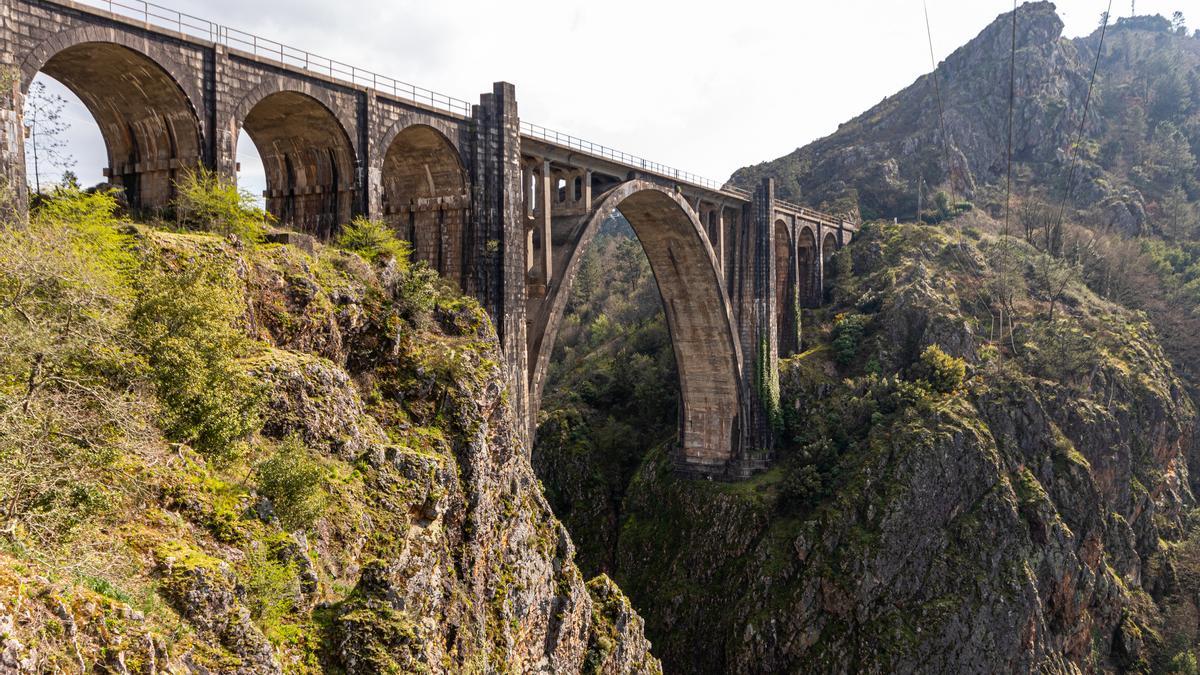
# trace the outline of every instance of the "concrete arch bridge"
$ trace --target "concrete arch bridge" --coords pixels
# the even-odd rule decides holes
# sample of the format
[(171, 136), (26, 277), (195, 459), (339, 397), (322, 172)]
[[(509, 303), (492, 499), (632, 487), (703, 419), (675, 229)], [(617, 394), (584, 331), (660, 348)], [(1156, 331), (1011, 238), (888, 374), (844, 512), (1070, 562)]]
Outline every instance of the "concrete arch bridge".
[(286, 227), (326, 239), (357, 214), (385, 220), (414, 245), (415, 254), (479, 299), (495, 321), (510, 374), (510, 391), (519, 428), (532, 435), (554, 341), (583, 251), (602, 222), (618, 210), (630, 221), (647, 255), (662, 297), (680, 374), (681, 406), (676, 466), (685, 473), (722, 478), (743, 477), (767, 466), (772, 458), (769, 383), (779, 360), (800, 347), (800, 307), (819, 305), (830, 256), (854, 236), (856, 223), (776, 199), (770, 181), (749, 193), (521, 121), (513, 85), (498, 82), (475, 103), (462, 101), (214, 23), (134, 0), (3, 0), (0, 10), (0, 64), (10, 75), (10, 93), (0, 106), (4, 178), (25, 189), (22, 106), (32, 80), (40, 71), (65, 84), (85, 103), (99, 126), (109, 156), (106, 174), (134, 208), (152, 210), (167, 205), (180, 172), (199, 164), (235, 177), (238, 137), (244, 129), (262, 156), (267, 179), (266, 206)]

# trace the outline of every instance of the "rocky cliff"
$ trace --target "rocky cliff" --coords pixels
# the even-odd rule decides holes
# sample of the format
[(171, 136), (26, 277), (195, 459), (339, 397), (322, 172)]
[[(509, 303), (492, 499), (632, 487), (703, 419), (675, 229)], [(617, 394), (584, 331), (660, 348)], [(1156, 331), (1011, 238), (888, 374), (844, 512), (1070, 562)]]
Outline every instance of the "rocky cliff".
[(0, 502), (4, 503), (0, 557), (0, 672), (470, 672), (623, 673), (660, 672), (636, 614), (614, 583), (602, 577), (587, 583), (575, 564), (572, 540), (550, 511), (509, 418), (501, 363), (492, 326), (480, 308), (402, 257), (373, 265), (356, 254), (294, 238), (271, 244), (117, 223), (109, 206), (67, 193), (28, 229), (5, 229), (0, 247), (0, 284), (11, 301), (3, 309), (4, 377), (0, 379)]

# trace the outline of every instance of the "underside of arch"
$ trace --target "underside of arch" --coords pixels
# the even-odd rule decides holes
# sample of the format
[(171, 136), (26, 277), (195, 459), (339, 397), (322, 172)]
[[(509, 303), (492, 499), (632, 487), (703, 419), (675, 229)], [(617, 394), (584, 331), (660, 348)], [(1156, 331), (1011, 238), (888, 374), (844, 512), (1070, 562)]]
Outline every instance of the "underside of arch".
[(538, 405), (554, 340), (579, 262), (596, 231), (618, 208), (631, 225), (648, 258), (661, 295), (679, 373), (681, 395), (679, 457), (687, 470), (715, 475), (723, 473), (735, 457), (743, 402), (741, 356), (727, 296), (722, 287), (715, 255), (694, 212), (679, 195), (646, 181), (630, 181), (609, 192), (581, 222), (564, 276), (554, 283), (548, 298), (551, 304), (530, 329), (533, 402)]
[(123, 46), (104, 42), (86, 42), (69, 47), (53, 55), (41, 66), (41, 72), (59, 81), (77, 95), (94, 117), (105, 142), (109, 164), (106, 172), (111, 182), (122, 189), (130, 206), (135, 209), (156, 209), (167, 205), (174, 194), (174, 183), (180, 172), (202, 164), (199, 118), (184, 92), (165, 70), (145, 55)]
[(327, 239), (351, 218), (355, 194), (355, 155), (347, 133), (332, 112), (317, 100), (299, 92), (283, 91), (265, 97), (252, 107), (241, 124), (258, 150), (263, 162), (267, 186), (265, 196), (267, 208), (284, 226)]
[(833, 257), (838, 248), (838, 243), (837, 238), (833, 232), (829, 232), (824, 235), (821, 249), (822, 291), (821, 301), (824, 301), (824, 295), (828, 293), (831, 289), (835, 271), (833, 267)]
[(792, 249), (792, 242), (786, 223), (777, 220), (774, 230), (775, 280), (777, 342), (778, 355), (783, 358), (793, 355), (799, 349), (799, 321), (797, 287), (797, 271)]
[(428, 263), (445, 277), (461, 283), (464, 266), (463, 255), (463, 240), (470, 202), (468, 195), (466, 172), (453, 145), (438, 131), (427, 125), (413, 125), (402, 130), (388, 146), (382, 168), (383, 206), (384, 219), (413, 244), (414, 258)]
[(821, 291), (819, 287), (819, 275), (816, 240), (811, 228), (803, 227), (799, 230), (797, 237), (797, 252), (799, 276), (799, 295), (802, 306), (810, 308), (819, 306)]

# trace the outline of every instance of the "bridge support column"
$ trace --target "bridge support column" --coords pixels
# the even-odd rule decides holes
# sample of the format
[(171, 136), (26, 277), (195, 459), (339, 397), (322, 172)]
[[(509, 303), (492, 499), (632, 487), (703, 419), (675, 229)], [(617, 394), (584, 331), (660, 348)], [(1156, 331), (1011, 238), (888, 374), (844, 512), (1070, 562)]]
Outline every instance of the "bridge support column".
[(483, 94), (473, 113), (472, 199), (474, 204), (474, 227), (469, 228), (464, 244), (468, 252), (467, 291), (477, 297), (493, 319), (509, 373), (509, 399), (513, 416), (514, 431), (525, 443), (528, 452), (533, 424), (529, 413), (526, 308), (526, 271), (519, 122), (514, 85), (501, 82), (495, 84), (491, 93)]
[(740, 461), (735, 473), (745, 476), (767, 468), (773, 457), (774, 434), (779, 412), (779, 395), (777, 327), (774, 240), (775, 190), (773, 179), (766, 179), (756, 190), (753, 196), (749, 221), (743, 229), (749, 240), (743, 248), (743, 276), (742, 311), (740, 316), (747, 389), (747, 407)]
[[(9, 222), (23, 222), (28, 216), (28, 192), (25, 162), (23, 111), (25, 98), (21, 90), (21, 84), (13, 45), (6, 40), (0, 46), (0, 219)], [(10, 26), (12, 9), (11, 3), (5, 2), (0, 8), (0, 23)]]

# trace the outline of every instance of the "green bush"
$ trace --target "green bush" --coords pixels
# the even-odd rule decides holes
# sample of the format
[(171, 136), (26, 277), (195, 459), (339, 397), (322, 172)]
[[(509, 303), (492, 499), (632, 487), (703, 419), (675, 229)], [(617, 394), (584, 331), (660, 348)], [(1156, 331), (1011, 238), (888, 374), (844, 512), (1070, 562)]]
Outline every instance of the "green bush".
[(193, 261), (182, 269), (169, 272), (153, 269), (143, 274), (131, 316), (131, 327), (141, 346), (161, 405), (162, 427), (170, 439), (191, 444), (201, 453), (225, 459), (236, 454), (241, 442), (260, 427), (259, 407), (261, 394), (255, 382), (242, 369), (237, 360), (246, 354), (250, 340), (235, 326), (242, 313), (242, 297), (232, 272), (213, 262)]
[(916, 379), (927, 384), (932, 391), (945, 394), (950, 394), (962, 388), (966, 375), (966, 364), (963, 359), (947, 355), (938, 345), (930, 345), (923, 352), (918, 363), (914, 367), (914, 374)]
[(246, 550), (247, 575), (243, 576), (247, 607), (254, 622), (272, 642), (277, 644), (285, 640), (289, 634), (287, 620), (295, 609), (301, 594), (300, 580), (294, 563), (282, 561), (268, 546), (257, 543)]
[(861, 342), (868, 320), (867, 316), (855, 314), (842, 314), (837, 317), (832, 333), (832, 347), (835, 359), (839, 365), (844, 367), (850, 365), (857, 356)]
[(1200, 675), (1200, 666), (1198, 666), (1197, 659), (1193, 652), (1189, 650), (1179, 653), (1173, 657), (1168, 665), (1170, 675)]
[(248, 242), (260, 242), (268, 224), (272, 221), (272, 217), (255, 203), (253, 196), (247, 192), (239, 190), (235, 182), (203, 167), (198, 167), (184, 173), (176, 183), (175, 211), (179, 225), (186, 229), (211, 232), (223, 235), (234, 235)]
[(257, 469), (258, 492), (270, 500), (281, 523), (290, 530), (308, 528), (319, 515), (324, 505), (326, 495), (322, 486), (325, 474), (321, 466), (309, 457), (303, 444), (294, 437), (284, 440), (270, 458), (260, 464)]
[(397, 265), (407, 268), (412, 246), (406, 241), (398, 238), (393, 230), (385, 223), (359, 216), (343, 229), (336, 241), (336, 245), (344, 250), (358, 254), (371, 263), (384, 262), (390, 259), (396, 261)]

